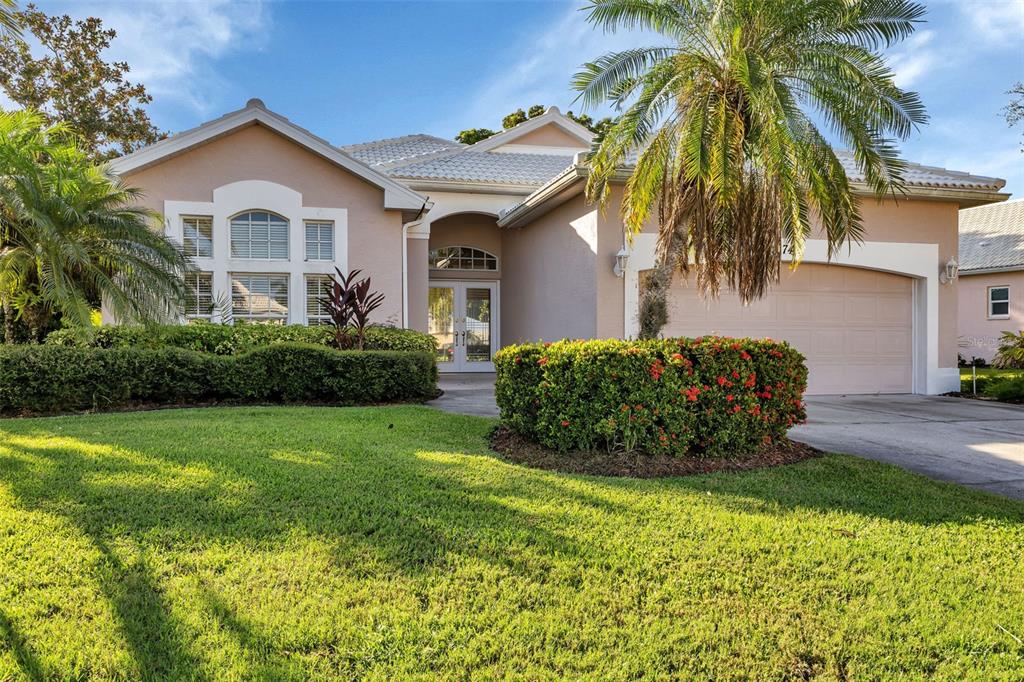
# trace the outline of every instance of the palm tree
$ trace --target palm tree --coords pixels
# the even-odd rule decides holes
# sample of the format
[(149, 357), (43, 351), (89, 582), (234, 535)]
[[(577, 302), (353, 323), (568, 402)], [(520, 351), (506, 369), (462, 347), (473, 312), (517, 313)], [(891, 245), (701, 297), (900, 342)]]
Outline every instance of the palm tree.
[(5, 341), (12, 342), (14, 313), (27, 323), (35, 340), (53, 312), (59, 312), (64, 322), (83, 328), (89, 327), (92, 314), (102, 300), (120, 321), (156, 321), (169, 319), (179, 312), (184, 293), (183, 276), (189, 265), (179, 248), (155, 228), (157, 217), (150, 210), (135, 206), (140, 191), (127, 187), (103, 167), (91, 164), (62, 126), (44, 127), (42, 117), (32, 112), (0, 113), (0, 296), (6, 317)]
[(666, 296), (675, 270), (694, 274), (700, 293), (715, 297), (724, 283), (747, 302), (760, 297), (779, 279), (781, 248), (786, 247), (798, 265), (815, 220), (820, 223), (833, 257), (844, 244), (862, 239), (863, 228), (846, 167), (817, 122), (851, 151), (843, 157), (860, 171), (868, 187), (878, 196), (901, 196), (903, 166), (894, 140), (903, 139), (928, 119), (918, 95), (898, 88), (881, 51), (910, 35), (924, 14), (924, 6), (902, 0), (590, 0), (589, 21), (608, 30), (643, 28), (665, 36), (666, 45), (611, 53), (585, 65), (573, 83), (586, 107), (609, 102), (622, 112), (591, 154), (587, 196), (606, 204), (612, 182), (624, 166), (632, 166), (625, 184), (621, 210), (627, 236), (631, 238), (658, 210), (658, 266), (648, 279), (641, 305), (641, 334), (655, 337), (667, 321)]
[(17, 7), (15, 0), (0, 0), (0, 32), (17, 36), (21, 36), (21, 25), (16, 13)]

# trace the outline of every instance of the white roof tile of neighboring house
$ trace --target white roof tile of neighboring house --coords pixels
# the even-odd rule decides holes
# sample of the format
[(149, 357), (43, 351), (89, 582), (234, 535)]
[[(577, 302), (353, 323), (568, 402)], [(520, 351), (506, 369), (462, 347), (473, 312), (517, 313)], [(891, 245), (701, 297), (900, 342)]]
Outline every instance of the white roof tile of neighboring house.
[(456, 152), (465, 147), (461, 143), (425, 134), (414, 134), (405, 136), (339, 147), (341, 150), (360, 161), (379, 170), (383, 170), (393, 166), (407, 164), (445, 154)]
[(386, 172), (394, 178), (409, 179), (435, 180), (540, 186), (570, 166), (574, 160), (572, 156), (537, 154), (462, 151), (423, 161), (390, 168)]
[[(961, 189), (982, 189), (999, 190), (1005, 185), (1005, 181), (1001, 179), (983, 176), (973, 175), (969, 173), (949, 170), (944, 168), (927, 166), (908, 162), (904, 176), (905, 183), (910, 186)], [(864, 176), (857, 167), (852, 153), (841, 151), (836, 154), (852, 182), (864, 182)]]
[(959, 258), (961, 270), (968, 271), (972, 270), (1024, 268), (1024, 199), (960, 210), (959, 216)]

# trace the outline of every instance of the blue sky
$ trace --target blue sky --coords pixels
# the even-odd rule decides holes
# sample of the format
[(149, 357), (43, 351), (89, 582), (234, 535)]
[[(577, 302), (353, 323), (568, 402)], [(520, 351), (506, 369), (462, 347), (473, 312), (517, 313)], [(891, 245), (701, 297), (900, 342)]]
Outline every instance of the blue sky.
[[(346, 2), (106, 1), (46, 2), (38, 3), (45, 11), (98, 16), (119, 32), (110, 55), (130, 62), (134, 78), (145, 83), (155, 97), (150, 112), (157, 125), (172, 132), (185, 129), (242, 106), (249, 97), (260, 97), (271, 108), (334, 143), (344, 144), (421, 131), (450, 138), (465, 127), (500, 127), (500, 118), (514, 108), (539, 103), (573, 109), (569, 80), (580, 63), (611, 49), (657, 43), (657, 37), (632, 34), (605, 35), (588, 27), (577, 2)], [(1024, 78), (1024, 0), (962, 0), (958, 2), (928, 2), (927, 22), (891, 55), (900, 84), (921, 93), (932, 120), (903, 145), (904, 155), (912, 161), (1005, 178), (1015, 197), (1024, 194), (1023, 129), (1009, 130), (1000, 114), (1013, 82)]]

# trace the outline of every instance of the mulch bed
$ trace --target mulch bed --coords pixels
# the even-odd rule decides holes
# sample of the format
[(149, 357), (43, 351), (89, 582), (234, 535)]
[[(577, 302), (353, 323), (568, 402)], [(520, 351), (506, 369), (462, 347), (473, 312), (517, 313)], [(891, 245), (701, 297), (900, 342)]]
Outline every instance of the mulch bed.
[(822, 451), (804, 444), (790, 441), (767, 448), (740, 459), (685, 457), (679, 458), (663, 455), (605, 452), (560, 452), (546, 448), (500, 425), (491, 433), (491, 447), (508, 461), (535, 468), (574, 474), (643, 478), (682, 476), (725, 471), (744, 471), (790, 464), (821, 456)]

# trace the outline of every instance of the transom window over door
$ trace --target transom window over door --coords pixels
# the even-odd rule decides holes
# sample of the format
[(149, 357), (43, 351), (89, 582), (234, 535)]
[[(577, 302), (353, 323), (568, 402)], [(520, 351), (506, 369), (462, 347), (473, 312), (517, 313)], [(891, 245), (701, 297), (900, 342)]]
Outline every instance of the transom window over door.
[(281, 323), (287, 322), (288, 312), (288, 292), (289, 274), (245, 274), (235, 273), (231, 275), (232, 291), (232, 311), (235, 319)]
[(451, 246), (430, 250), (429, 255), (429, 268), (439, 270), (456, 270), (497, 271), (497, 258), (493, 254), (477, 248), (462, 246)]
[(1009, 287), (1003, 286), (1001, 287), (992, 287), (988, 288), (988, 316), (991, 318), (1009, 318)]
[(231, 254), (232, 258), (279, 260), (287, 260), (289, 256), (288, 244), (289, 226), (287, 219), (273, 213), (262, 211), (253, 211), (237, 215), (230, 220)]

